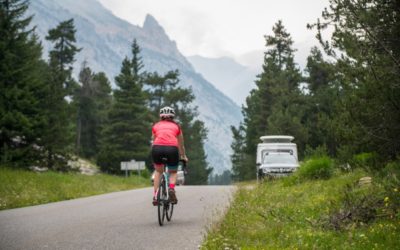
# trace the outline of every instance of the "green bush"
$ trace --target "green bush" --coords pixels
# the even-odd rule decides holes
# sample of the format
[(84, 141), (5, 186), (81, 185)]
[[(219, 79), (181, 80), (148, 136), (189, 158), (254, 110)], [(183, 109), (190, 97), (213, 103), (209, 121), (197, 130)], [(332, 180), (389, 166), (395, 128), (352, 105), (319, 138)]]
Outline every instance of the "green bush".
[(385, 166), (385, 167), (381, 172), (384, 177), (391, 177), (397, 179), (398, 182), (400, 178), (400, 160), (398, 160), (396, 161), (387, 163)]
[(300, 167), (297, 173), (296, 173), (300, 179), (328, 179), (332, 176), (334, 168), (333, 160), (327, 156), (322, 157), (314, 158), (313, 158), (303, 163)]
[(351, 162), (354, 155), (354, 147), (347, 145), (343, 145), (338, 148), (336, 155), (337, 159), (336, 159), (339, 164), (344, 164), (349, 163)]
[(384, 210), (383, 208), (385, 214), (389, 215), (389, 217), (396, 217), (400, 218), (400, 160), (396, 160), (398, 161), (388, 163), (383, 170), (381, 176), (382, 182), (381, 180), (383, 186), (385, 190), (384, 205)]
[(328, 155), (328, 151), (326, 145), (321, 145), (315, 148), (313, 148), (308, 145), (307, 144), (304, 155), (306, 159), (309, 159), (319, 157), (323, 157)]
[(376, 169), (379, 164), (378, 157), (379, 156), (375, 153), (374, 152), (370, 153), (361, 153), (354, 156), (353, 157), (351, 163), (352, 166), (356, 168), (362, 168), (368, 170)]

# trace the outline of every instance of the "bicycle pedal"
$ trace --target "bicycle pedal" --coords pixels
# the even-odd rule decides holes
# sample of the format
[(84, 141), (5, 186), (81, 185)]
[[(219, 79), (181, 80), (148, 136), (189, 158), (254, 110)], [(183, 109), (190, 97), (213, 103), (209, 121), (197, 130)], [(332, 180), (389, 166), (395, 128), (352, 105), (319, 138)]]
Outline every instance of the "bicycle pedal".
[(153, 206), (158, 206), (158, 201), (157, 200), (153, 200), (152, 202)]

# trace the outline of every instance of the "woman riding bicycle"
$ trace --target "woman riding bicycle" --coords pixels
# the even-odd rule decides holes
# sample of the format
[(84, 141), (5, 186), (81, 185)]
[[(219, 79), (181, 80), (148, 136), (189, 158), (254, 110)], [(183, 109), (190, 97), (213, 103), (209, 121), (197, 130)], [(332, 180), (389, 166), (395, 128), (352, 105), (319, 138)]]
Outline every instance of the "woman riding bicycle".
[(171, 203), (176, 205), (177, 201), (175, 190), (175, 186), (179, 161), (179, 159), (183, 160), (187, 162), (188, 160), (185, 153), (183, 134), (181, 128), (174, 120), (175, 112), (173, 108), (169, 107), (165, 107), (160, 110), (160, 121), (153, 125), (152, 130), (153, 145), (152, 146), (152, 157), (155, 169), (154, 182), (153, 205), (157, 205), (156, 194), (157, 196), (157, 190), (163, 170), (164, 166), (168, 166), (169, 176), (169, 190), (168, 190)]

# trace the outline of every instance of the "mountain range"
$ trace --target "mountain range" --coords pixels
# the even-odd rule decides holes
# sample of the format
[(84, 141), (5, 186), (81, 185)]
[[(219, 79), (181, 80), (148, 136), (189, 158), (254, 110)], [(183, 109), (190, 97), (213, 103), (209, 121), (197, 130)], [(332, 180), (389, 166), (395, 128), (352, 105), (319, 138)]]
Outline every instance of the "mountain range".
[(123, 58), (131, 54), (130, 50), (133, 39), (137, 40), (141, 50), (141, 54), (146, 71), (151, 72), (156, 71), (161, 74), (176, 69), (180, 72), (180, 85), (187, 88), (191, 88), (196, 98), (194, 103), (198, 108), (199, 114), (198, 118), (204, 122), (208, 131), (208, 138), (205, 144), (208, 163), (214, 168), (215, 174), (231, 168), (230, 156), (231, 152), (230, 146), (232, 141), (230, 129), (231, 125), (237, 126), (242, 118), (239, 106), (214, 86), (195, 70), (189, 61), (180, 53), (175, 42), (169, 38), (165, 31), (153, 16), (147, 15), (142, 27), (130, 23), (117, 17), (95, 0), (76, 1), (72, 0), (35, 0), (30, 2), (29, 13), (34, 15), (33, 23), (36, 27), (36, 32), (42, 40), (44, 55), (47, 59), (48, 52), (53, 46), (44, 39), (49, 29), (55, 28), (60, 22), (73, 18), (75, 23), (77, 44), (82, 50), (76, 57), (74, 73), (76, 76), (84, 60), (96, 72), (104, 71), (112, 82), (114, 78), (119, 72)]

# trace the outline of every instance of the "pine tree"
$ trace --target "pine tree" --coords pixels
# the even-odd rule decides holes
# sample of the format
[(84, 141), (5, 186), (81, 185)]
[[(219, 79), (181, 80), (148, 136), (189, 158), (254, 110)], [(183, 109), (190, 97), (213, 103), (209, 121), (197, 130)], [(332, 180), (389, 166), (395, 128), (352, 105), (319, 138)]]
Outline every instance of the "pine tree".
[(77, 108), (77, 121), (76, 128), (77, 126), (76, 137), (76, 154), (79, 156), (85, 156), (88, 154), (86, 150), (91, 150), (94, 143), (93, 140), (94, 140), (93, 135), (91, 132), (94, 131), (95, 117), (95, 110), (93, 97), (94, 93), (94, 88), (93, 79), (94, 75), (89, 67), (87, 67), (87, 62), (84, 62), (81, 70), (79, 74), (79, 81), (81, 85), (77, 90), (74, 96), (74, 101)]
[[(370, 152), (375, 151), (386, 160), (393, 159), (400, 154), (400, 111), (400, 40), (400, 21), (398, 17), (400, 13), (400, 6), (397, 0), (376, 0), (354, 1), (346, 0), (342, 1), (336, 0), (330, 0), (330, 7), (323, 12), (322, 19), (312, 26), (318, 29), (318, 37), (326, 52), (336, 60), (336, 70), (341, 79), (340, 87), (344, 94), (340, 109), (347, 112), (338, 114), (342, 117), (342, 124), (346, 124), (347, 128), (341, 127), (338, 135), (342, 145), (352, 148), (352, 152)], [(323, 41), (321, 31), (329, 26), (335, 28), (330, 41)]]
[(333, 157), (335, 156), (338, 148), (338, 138), (336, 132), (341, 123), (339, 113), (344, 113), (338, 111), (338, 107), (342, 94), (340, 88), (340, 77), (335, 74), (334, 64), (328, 62), (323, 58), (322, 53), (318, 48), (314, 47), (307, 59), (306, 71), (309, 75), (305, 79), (308, 85), (307, 106), (306, 110), (305, 123), (309, 131), (308, 146), (314, 149), (321, 146), (325, 146), (329, 154)]
[(101, 139), (101, 134), (103, 129), (106, 125), (108, 121), (108, 113), (111, 107), (112, 103), (112, 93), (111, 84), (104, 72), (100, 72), (95, 74), (93, 78), (95, 85), (96, 92), (94, 97), (96, 118), (94, 129), (93, 131), (90, 131), (90, 133), (93, 133), (93, 142), (94, 144), (90, 146), (91, 150), (85, 148), (85, 157), (96, 157), (100, 149)]
[(212, 171), (212, 168), (208, 166), (206, 159), (206, 155), (204, 149), (204, 143), (207, 137), (207, 130), (206, 130), (203, 122), (195, 119), (195, 113), (190, 113), (186, 112), (185, 116), (181, 114), (180, 118), (184, 135), (186, 151), (189, 159), (189, 168), (190, 174), (186, 178), (185, 182), (190, 185), (202, 185), (207, 184), (208, 179), (209, 175)]
[(245, 160), (247, 156), (244, 151), (245, 151), (245, 133), (244, 128), (242, 124), (240, 124), (238, 128), (231, 126), (231, 129), (233, 137), (233, 141), (231, 145), (232, 150), (233, 152), (231, 156), (232, 168), (232, 172), (233, 172), (232, 176), (235, 181), (251, 178), (252, 177), (246, 177), (246, 175), (251, 174), (249, 175), (253, 174), (245, 168)]
[(34, 32), (34, 28), (30, 28), (31, 24), (32, 16), (26, 16), (26, 11), (28, 7), (27, 1), (17, 0), (2, 0), (0, 3), (0, 142), (1, 163), (7, 165), (28, 167), (34, 164), (38, 164), (41, 156), (40, 150), (41, 142), (40, 136), (44, 133), (43, 126), (46, 120), (45, 114), (42, 109), (44, 105), (42, 99), (44, 87), (43, 73), (45, 70), (45, 64), (41, 59), (42, 53), (42, 49), (37, 37)]
[[(181, 101), (174, 96), (185, 96), (178, 93), (185, 90), (177, 86), (179, 82), (179, 71), (169, 71), (164, 75), (160, 75), (156, 72), (150, 73), (146, 75), (145, 83), (148, 87), (146, 93), (147, 95), (149, 108), (151, 109), (154, 117), (158, 118), (159, 111), (162, 107), (167, 106), (171, 106), (175, 102)], [(186, 93), (187, 97), (191, 94)]]
[(143, 75), (141, 71), (143, 67), (142, 61), (140, 55), (140, 49), (135, 39), (132, 45), (132, 59), (125, 58), (122, 63), (121, 72), (115, 79), (118, 89), (114, 89), (114, 100), (111, 108), (108, 114), (108, 120), (103, 130), (102, 135), (101, 148), (97, 160), (103, 171), (114, 173), (120, 173), (120, 162), (133, 160), (140, 161), (145, 160), (148, 156), (150, 148), (151, 125), (149, 112), (146, 106), (145, 94), (143, 90)]
[(76, 151), (77, 155), (87, 158), (92, 158), (96, 156), (99, 147), (100, 133), (101, 129), (105, 122), (106, 116), (106, 110), (108, 110), (111, 104), (111, 88), (108, 80), (104, 73), (100, 73), (96, 74), (87, 66), (87, 62), (84, 62), (81, 70), (79, 76), (80, 85), (77, 90), (74, 96), (74, 103), (77, 107), (76, 144)]
[[(257, 87), (256, 89), (252, 90), (246, 100), (246, 105), (243, 109), (244, 120), (243, 127), (231, 129), (234, 135), (234, 141), (232, 145), (234, 152), (233, 158), (234, 162), (233, 175), (240, 180), (253, 179), (256, 175), (256, 168), (255, 163), (257, 146), (260, 136), (264, 135), (279, 134), (294, 135), (301, 151), (306, 142), (307, 136), (307, 131), (303, 124), (304, 108), (304, 99), (300, 91), (299, 87), (302, 77), (294, 62), (293, 47), (292, 49), (293, 42), (289, 34), (284, 27), (281, 21), (278, 21), (273, 28), (273, 35), (265, 36), (267, 50), (264, 55), (263, 71), (255, 82)], [(243, 132), (245, 135), (243, 139), (240, 137)], [(241, 162), (236, 162), (239, 156)]]
[(74, 61), (75, 54), (81, 50), (74, 45), (75, 41), (75, 30), (72, 18), (59, 24), (56, 28), (49, 30), (48, 36), (45, 38), (54, 44), (54, 49), (50, 51), (49, 74), (47, 81), (48, 87), (48, 96), (46, 97), (48, 122), (45, 135), (43, 137), (43, 142), (47, 151), (47, 167), (55, 169), (65, 169), (65, 161), (68, 157), (68, 151), (71, 151), (72, 139), (72, 133), (71, 124), (73, 124), (70, 117), (74, 117), (72, 108), (67, 101), (67, 97), (73, 93), (76, 84), (71, 75), (73, 69), (72, 65)]

